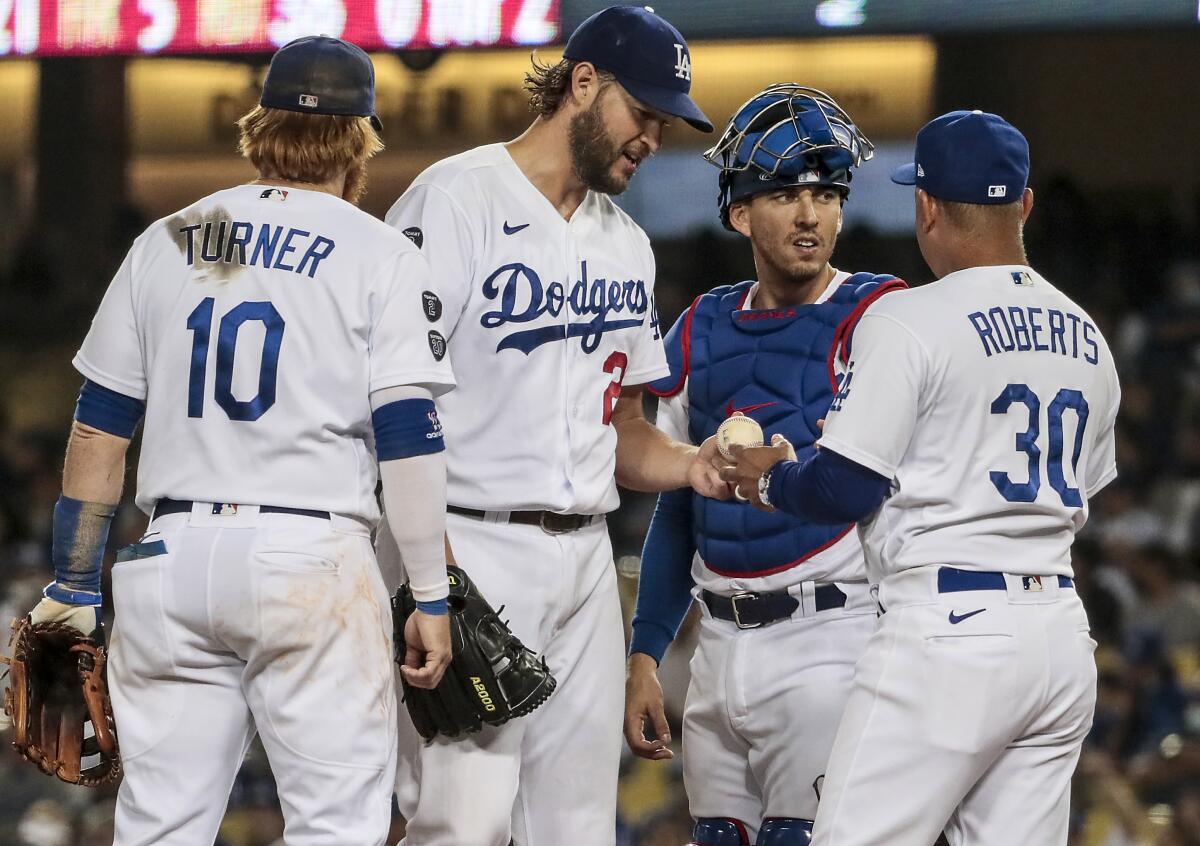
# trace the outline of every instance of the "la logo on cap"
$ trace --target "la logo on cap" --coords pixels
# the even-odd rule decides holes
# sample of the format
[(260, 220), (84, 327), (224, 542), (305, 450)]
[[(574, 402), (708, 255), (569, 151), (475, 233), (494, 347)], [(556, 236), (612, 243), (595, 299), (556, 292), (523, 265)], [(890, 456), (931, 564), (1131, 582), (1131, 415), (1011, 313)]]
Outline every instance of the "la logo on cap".
[(299, 105), (309, 108), (317, 108), (319, 100), (317, 96), (309, 94), (299, 95)]
[(691, 81), (691, 68), (690, 57), (685, 51), (685, 46), (676, 42), (674, 45), (676, 52), (675, 76), (680, 79)]

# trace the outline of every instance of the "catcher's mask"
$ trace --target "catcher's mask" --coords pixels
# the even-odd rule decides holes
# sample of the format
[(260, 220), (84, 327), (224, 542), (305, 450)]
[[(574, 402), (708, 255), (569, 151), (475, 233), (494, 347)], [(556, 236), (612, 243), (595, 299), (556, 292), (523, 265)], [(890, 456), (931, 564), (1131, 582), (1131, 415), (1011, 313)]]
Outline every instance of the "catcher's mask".
[(873, 157), (875, 147), (855, 125), (847, 113), (828, 95), (816, 89), (789, 83), (773, 84), (753, 97), (737, 110), (715, 145), (704, 153), (704, 158), (720, 169), (718, 201), (722, 223), (730, 230), (729, 211), (732, 204), (756, 194), (802, 185), (818, 184), (835, 186), (847, 197), (852, 169)]

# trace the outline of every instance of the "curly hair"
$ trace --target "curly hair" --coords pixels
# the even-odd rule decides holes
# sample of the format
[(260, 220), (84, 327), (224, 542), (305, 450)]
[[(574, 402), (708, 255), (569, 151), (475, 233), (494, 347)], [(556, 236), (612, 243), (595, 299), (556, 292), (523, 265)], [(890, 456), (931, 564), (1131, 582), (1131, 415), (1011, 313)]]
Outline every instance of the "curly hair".
[(331, 180), (343, 173), (360, 169), (367, 160), (383, 149), (383, 143), (367, 117), (313, 114), (256, 106), (238, 121), (240, 133), (238, 148), (240, 153), (251, 161), (262, 177), (317, 184)]
[[(525, 74), (523, 86), (529, 95), (529, 103), (531, 110), (541, 117), (548, 118), (557, 112), (570, 92), (573, 71), (580, 61), (565, 58), (554, 64), (543, 63), (532, 57), (532, 69)], [(615, 76), (607, 71), (597, 69), (597, 75), (601, 82), (601, 90), (615, 80)]]

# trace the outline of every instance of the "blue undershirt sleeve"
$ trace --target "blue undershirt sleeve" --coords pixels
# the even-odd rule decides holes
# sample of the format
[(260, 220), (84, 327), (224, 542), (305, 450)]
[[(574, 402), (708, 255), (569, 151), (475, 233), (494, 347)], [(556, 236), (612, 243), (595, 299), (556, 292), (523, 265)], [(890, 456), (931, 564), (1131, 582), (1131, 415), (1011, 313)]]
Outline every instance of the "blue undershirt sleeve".
[(690, 566), (696, 549), (692, 529), (692, 490), (685, 488), (660, 494), (643, 549), (639, 587), (635, 615), (633, 619), (630, 653), (640, 652), (651, 656), (658, 664), (675, 637), (690, 606), (693, 583)]
[(890, 489), (891, 480), (828, 449), (819, 449), (804, 461), (783, 461), (772, 467), (767, 495), (774, 508), (810, 522), (820, 524), (838, 524), (855, 523), (874, 512), (885, 499)]
[(394, 401), (381, 406), (372, 413), (372, 419), (378, 461), (394, 460), (444, 451), (443, 431), (432, 399), (412, 398)]
[(144, 414), (146, 406), (145, 402), (109, 389), (86, 378), (78, 397), (74, 420), (80, 423), (121, 438), (130, 439)]

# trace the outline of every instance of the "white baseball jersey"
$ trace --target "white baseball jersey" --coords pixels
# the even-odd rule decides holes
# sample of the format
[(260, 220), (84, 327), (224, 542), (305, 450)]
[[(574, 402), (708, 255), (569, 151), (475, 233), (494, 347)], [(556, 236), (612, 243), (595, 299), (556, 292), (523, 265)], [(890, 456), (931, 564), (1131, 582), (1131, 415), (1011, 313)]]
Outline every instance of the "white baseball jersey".
[(929, 285), (888, 295), (868, 309), (853, 335), (847, 374), (829, 412), (820, 444), (893, 480), (893, 492), (870, 522), (860, 525), (871, 581), (907, 569), (931, 564), (1036, 575), (1071, 575), (1069, 551), (1074, 534), (1086, 521), (1088, 498), (1115, 477), (1114, 428), (1120, 396), (1114, 363), (1106, 341), (1086, 312), (1025, 265), (963, 269)]
[(590, 192), (568, 222), (520, 170), (502, 144), (484, 146), (438, 162), (422, 173), (390, 210), (385, 219), (421, 247), (442, 290), (460, 390), (439, 400), (447, 447), (448, 503), (485, 510), (543, 509), (578, 514), (606, 513), (619, 505), (614, 480), (616, 434), (609, 421), (622, 386), (645, 383), (668, 373), (654, 306), (654, 261), (646, 234), (606, 195)]
[[(697, 587), (726, 595), (742, 591), (776, 591), (807, 581), (822, 583), (838, 581), (861, 581), (866, 578), (861, 543), (855, 532), (848, 532), (828, 548), (814, 554), (799, 566), (764, 576), (742, 578), (722, 575), (708, 569), (697, 553), (693, 560), (692, 576)], [(659, 399), (657, 427), (676, 441), (691, 443), (688, 424), (688, 393), (685, 376), (685, 386), (674, 395)], [(848, 272), (836, 270), (827, 287), (816, 299), (816, 303), (825, 302), (851, 276)], [(758, 290), (757, 284), (740, 308), (751, 309)]]
[(323, 192), (247, 184), (216, 193), (151, 226), (135, 242), (110, 285), (74, 365), (89, 380), (147, 403), (136, 503), (147, 512), (159, 498), (309, 508), (377, 520), (376, 467), (369, 393), (397, 385), (425, 385), (437, 395), (453, 385), (436, 285), (423, 256), (410, 241), (347, 202)]

